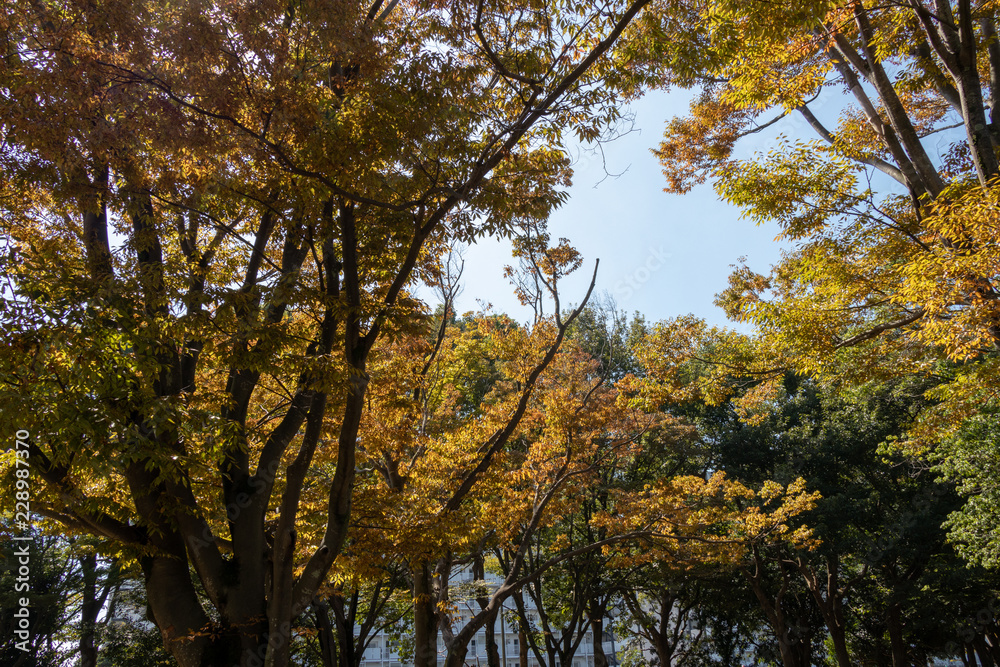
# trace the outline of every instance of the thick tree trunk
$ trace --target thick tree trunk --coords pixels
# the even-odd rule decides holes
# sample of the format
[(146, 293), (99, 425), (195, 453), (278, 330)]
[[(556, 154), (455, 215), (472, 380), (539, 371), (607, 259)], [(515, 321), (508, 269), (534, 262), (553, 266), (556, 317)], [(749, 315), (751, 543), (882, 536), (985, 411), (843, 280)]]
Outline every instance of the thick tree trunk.
[(828, 625), (835, 651), (837, 662), (840, 667), (850, 667), (852, 665), (847, 647), (846, 634), (843, 624), (835, 623), (832, 628)]
[[(444, 667), (462, 667), (467, 664), (466, 659), (468, 655), (468, 643), (462, 643), (457, 645), (453, 645), (446, 656)], [(475, 656), (473, 656), (473, 660), (475, 660)]]
[(796, 647), (797, 659), (800, 667), (810, 667), (812, 664), (812, 650), (810, 642), (806, 641), (799, 641)]
[(804, 637), (799, 634), (798, 625), (791, 623), (784, 623), (782, 632), (778, 637), (779, 649), (784, 667), (809, 667), (812, 663), (812, 648), (809, 636)]
[(496, 641), (496, 630), (495, 626), (497, 619), (497, 614), (493, 614), (486, 620), (485, 631), (485, 637), (487, 657), (487, 663), (489, 667), (501, 667), (501, 659), (498, 645)]
[(809, 667), (809, 656), (808, 645), (803, 655), (803, 643), (794, 631), (783, 609), (783, 601), (789, 585), (788, 575), (783, 572), (783, 579), (779, 589), (772, 600), (764, 588), (763, 570), (765, 565), (764, 559), (756, 548), (753, 551), (755, 562), (755, 571), (753, 575), (746, 567), (740, 570), (750, 584), (752, 590), (757, 598), (778, 643), (782, 664), (786, 667)]
[(901, 610), (899, 603), (891, 603), (887, 611), (886, 618), (886, 627), (889, 635), (893, 667), (908, 667), (910, 664), (907, 648), (903, 636), (903, 628)]
[(800, 661), (800, 657), (795, 645), (786, 638), (778, 638), (779, 648), (782, 661), (783, 667), (808, 667)]
[(165, 648), (177, 662), (179, 667), (202, 667), (212, 664), (212, 658), (215, 653), (206, 632), (209, 628), (209, 619), (199, 603), (196, 591), (191, 580), (186, 560), (178, 556), (155, 556), (142, 559), (141, 563), (144, 574), (147, 596), (152, 614), (152, 620), (160, 631)]
[(661, 637), (660, 641), (656, 642), (653, 647), (656, 653), (660, 667), (671, 667), (673, 663), (673, 654), (672, 647)]
[(603, 648), (604, 626), (603, 607), (598, 607), (593, 610), (594, 612), (590, 619), (590, 624), (592, 631), (593, 642), (592, 642), (594, 662), (594, 667), (609, 667), (609, 662)]
[(414, 627), (414, 667), (436, 667), (438, 656), (438, 641), (439, 618), (436, 607), (437, 601), (432, 581), (434, 572), (429, 563), (425, 562), (413, 569)]

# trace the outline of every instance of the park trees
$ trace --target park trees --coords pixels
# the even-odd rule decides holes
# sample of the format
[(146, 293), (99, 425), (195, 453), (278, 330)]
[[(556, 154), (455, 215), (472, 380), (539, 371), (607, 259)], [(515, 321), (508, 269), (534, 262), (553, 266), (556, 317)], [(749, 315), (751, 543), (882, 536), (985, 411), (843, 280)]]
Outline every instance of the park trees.
[[(137, 609), (124, 600), (138, 583), (137, 572), (124, 569), (120, 560), (98, 553), (98, 544), (93, 538), (61, 534), (51, 534), (36, 527), (23, 533), (18, 540), (8, 540), (0, 552), (0, 585), (3, 592), (2, 601), (0, 653), (5, 664), (28, 667), (65, 664), (77, 657), (80, 667), (94, 667), (102, 661), (117, 665), (128, 663), (126, 656), (135, 656), (134, 664), (149, 664), (167, 656), (154, 632), (144, 632), (145, 628), (128, 615)], [(153, 646), (141, 646), (146, 638), (153, 638)], [(122, 647), (126, 636), (133, 641), (131, 647)], [(14, 533), (13, 527), (5, 526), (4, 533)], [(29, 607), (22, 604), (24, 599), (29, 600)]]
[[(998, 135), (995, 115), (1000, 85), (995, 6), (985, 2), (905, 2), (886, 5), (855, 0), (782, 5), (726, 2), (690, 3), (688, 16), (647, 25), (647, 59), (668, 50), (674, 64), (659, 73), (663, 81), (701, 88), (688, 117), (672, 119), (658, 152), (671, 191), (682, 192), (709, 178), (723, 197), (742, 208), (752, 221), (775, 221), (792, 248), (768, 274), (738, 266), (719, 302), (733, 319), (754, 324), (760, 333), (748, 372), (777, 381), (785, 367), (829, 380), (857, 383), (915, 372), (943, 375), (952, 381), (934, 387), (938, 408), (925, 414), (924, 427), (910, 430), (911, 441), (931, 446), (984, 407), (990, 415), (996, 390), (998, 342), (996, 216)], [(766, 129), (788, 115), (811, 137), (783, 138), (767, 153), (738, 158), (738, 139)], [(975, 524), (970, 507), (961, 524), (977, 547), (966, 552), (988, 559), (993, 547), (968, 529)], [(976, 507), (989, 508), (993, 502), (984, 499)]]
[[(30, 431), (34, 511), (126, 550), (141, 563), (153, 618), (178, 664), (287, 664), (292, 620), (308, 608), (347, 539), (373, 351), (390, 339), (419, 328), (425, 315), (412, 294), (415, 283), (436, 276), (441, 247), (490, 233), (509, 234), (516, 220), (541, 219), (559, 202), (570, 172), (559, 146), (566, 126), (591, 139), (617, 117), (615, 90), (601, 82), (613, 44), (646, 1), (586, 3), (339, 3), (301, 2), (87, 4), (10, 1), (4, 9), (0, 106), (4, 259), (2, 393), (4, 429)], [(478, 455), (484, 465), (503, 448), (511, 431), (501, 429)], [(322, 518), (318, 532), (303, 529), (304, 502)], [(520, 388), (526, 398), (548, 360)], [(330, 474), (318, 481), (313, 467), (326, 460)]]
[(967, 581), (982, 581), (984, 589), (995, 590), (996, 580), (963, 560), (945, 540), (946, 517), (961, 505), (952, 487), (929, 471), (927, 460), (900, 452), (894, 445), (934, 404), (926, 395), (931, 379), (911, 376), (890, 382), (871, 382), (852, 389), (831, 387), (787, 372), (775, 389), (767, 386), (766, 377), (747, 378), (746, 370), (753, 361), (753, 343), (732, 332), (713, 331), (688, 317), (655, 326), (646, 342), (654, 349), (639, 352), (639, 359), (650, 360), (647, 376), (631, 380), (636, 400), (672, 400), (674, 411), (690, 417), (704, 443), (700, 450), (709, 469), (724, 471), (736, 481), (750, 485), (769, 480), (784, 483), (800, 478), (822, 497), (788, 524), (810, 529), (809, 542), (796, 544), (777, 532), (749, 536), (736, 568), (759, 603), (784, 665), (809, 664), (821, 654), (827, 637), (831, 663), (852, 664), (863, 657), (882, 664), (913, 664), (934, 656), (988, 651), (991, 644), (983, 635), (990, 632), (989, 613), (981, 625), (963, 625), (962, 642), (954, 632), (931, 632), (929, 618), (941, 619), (944, 610), (986, 605), (967, 586)]
[[(0, 583), (2, 587), (2, 613), (0, 617), (0, 655), (5, 663), (22, 667), (48, 667), (61, 664), (66, 660), (68, 652), (62, 642), (71, 637), (70, 627), (74, 617), (80, 610), (78, 596), (83, 583), (78, 565), (65, 540), (35, 532), (30, 541), (5, 543), (0, 555)], [(29, 588), (35, 592), (34, 605), (29, 612), (21, 612), (20, 598), (24, 597)], [(33, 567), (19, 568), (28, 561)]]
[[(801, 101), (826, 82), (817, 71), (865, 77), (879, 92), (889, 124), (876, 112), (842, 131), (850, 145), (831, 136), (819, 162), (797, 151), (766, 172), (814, 175), (801, 183), (805, 211), (816, 212), (815, 189), (838, 184), (819, 208), (847, 216), (851, 253), (827, 239), (805, 248), (776, 284), (798, 309), (793, 319), (745, 287), (766, 284), (749, 273), (726, 298), (734, 313), (792, 327), (806, 339), (776, 336), (774, 349), (806, 368), (811, 357), (789, 341), (829, 340), (861, 369), (874, 367), (871, 345), (915, 366), (936, 358), (930, 345), (941, 341), (960, 365), (952, 406), (972, 406), (991, 377), (992, 359), (980, 349), (991, 334), (990, 210), (981, 194), (995, 171), (977, 118), (976, 63), (993, 60), (991, 8), (959, 4), (954, 21), (916, 5), (888, 8), (807, 6), (804, 11), (711, 4), (712, 20), (699, 23), (701, 7), (679, 4), (636, 26), (636, 40), (611, 69), (612, 46), (648, 2), (383, 2), (359, 5), (323, 1), (82, 4), (10, 0), (2, 17), (0, 200), (5, 259), (0, 319), (9, 343), (0, 353), (0, 424), (30, 433), (34, 510), (74, 530), (94, 534), (141, 563), (153, 618), (179, 664), (287, 664), (293, 620), (310, 608), (348, 539), (359, 489), (374, 499), (420, 498), (432, 521), (405, 523), (425, 551), (409, 555), (415, 597), (428, 601), (444, 535), (498, 498), (499, 463), (519, 457), (536, 464), (543, 490), (504, 536), (516, 552), (558, 494), (570, 450), (528, 410), (574, 319), (559, 306), (531, 332), (487, 324), (529, 355), (512, 367), (478, 423), (438, 424), (433, 449), (409, 415), (436, 347), (418, 345), (429, 315), (413, 295), (416, 284), (441, 278), (443, 250), (451, 243), (534, 225), (562, 200), (570, 169), (559, 144), (567, 126), (587, 140), (614, 121), (625, 75), (664, 30), (679, 38), (678, 80), (721, 79), (709, 100), (724, 123), (745, 122), (758, 107)], [(717, 477), (664, 481), (614, 494), (603, 527), (624, 534), (641, 530), (666, 543), (688, 530), (735, 519), (713, 501), (740, 498), (774, 501), (776, 490), (752, 491)], [(710, 160), (734, 199), (783, 220), (794, 239), (842, 228), (768, 198), (762, 169), (725, 169), (728, 152)], [(970, 167), (957, 158), (935, 173), (914, 133), (939, 128), (935, 94), (963, 113)], [(854, 158), (902, 181), (911, 197), (875, 208), (850, 188)], [(536, 246), (537, 238), (519, 249), (531, 258), (532, 282), (553, 288), (561, 272), (580, 261), (566, 244)], [(802, 37), (809, 59), (787, 50), (770, 71), (793, 72), (792, 85), (765, 85), (753, 75), (763, 56)], [(885, 86), (885, 55), (916, 61), (913, 88)], [(844, 257), (867, 257), (874, 278), (904, 277), (900, 291), (866, 281)], [(917, 55), (885, 51), (888, 34), (916, 35)], [(523, 451), (515, 434), (528, 416), (545, 436)], [(436, 612), (424, 607), (417, 627), (430, 647)], [(822, 286), (838, 286), (841, 314), (829, 317)], [(473, 414), (490, 387), (471, 387), (462, 404)], [(409, 354), (423, 355), (417, 374), (392, 371)], [(720, 47), (694, 61), (693, 38)], [(809, 495), (791, 486), (797, 512)], [(850, 87), (866, 112), (866, 88)], [(382, 486), (358, 475), (369, 466)], [(590, 451), (599, 451), (597, 436), (584, 439)], [(420, 452), (411, 475), (399, 473)], [(751, 530), (784, 523), (752, 521)], [(546, 405), (555, 414), (573, 402)], [(758, 58), (733, 59), (736, 49)]]
[[(683, 539), (721, 540), (713, 531), (726, 530), (719, 520), (739, 514), (731, 510), (707, 511), (724, 482), (701, 487), (691, 479), (680, 491), (662, 491), (673, 533), (657, 536), (656, 524), (665, 517), (656, 509), (630, 523), (607, 521), (608, 512), (625, 518), (635, 513), (610, 501), (613, 488), (639, 489), (643, 482), (664, 482), (679, 470), (668, 459), (679, 459), (692, 430), (670, 418), (627, 406), (609, 379), (615, 369), (586, 353), (574, 338), (565, 342), (539, 377), (529, 401), (522, 391), (525, 379), (552, 350), (551, 332), (568, 328), (569, 320), (541, 318), (528, 328), (500, 315), (449, 318), (444, 308), (434, 335), (403, 335), (373, 354), (368, 410), (359, 432), (359, 464), (354, 515), (346, 546), (332, 573), (343, 589), (378, 589), (386, 574), (402, 566), (411, 587), (414, 663), (434, 664), (443, 647), (447, 664), (462, 665), (478, 630), (486, 630), (486, 647), (492, 646), (491, 629), (506, 599), (529, 596), (551, 600), (564, 596), (572, 599), (571, 630), (546, 631), (556, 641), (541, 650), (568, 660), (584, 636), (583, 628), (595, 625), (595, 644), (605, 635), (601, 626), (615, 578), (609, 559), (625, 541), (652, 540), (662, 546)], [(490, 445), (487, 436), (508, 427), (523, 403), (523, 415), (511, 435), (511, 445), (479, 470), (479, 484), (465, 484), (471, 465), (481, 460), (469, 455)], [(494, 589), (481, 580), (487, 565), (499, 573), (502, 579)], [(455, 585), (457, 569), (472, 569), (476, 582)], [(303, 507), (313, 507), (312, 492), (303, 493)], [(335, 591), (331, 606), (343, 605)], [(302, 531), (319, 529), (305, 521)], [(349, 644), (353, 635), (339, 629)], [(535, 599), (540, 612), (549, 606)], [(495, 647), (486, 657), (497, 660)], [(373, 594), (369, 610), (379, 603)]]
[[(987, 116), (992, 110), (994, 9), (977, 3), (941, 4), (935, 9), (916, 1), (890, 7), (867, 6), (864, 2), (811, 3), (795, 8), (743, 8), (725, 3), (712, 5), (708, 53), (684, 82), (710, 79), (689, 118), (672, 120), (658, 153), (670, 180), (669, 190), (681, 191), (711, 177), (721, 193), (756, 221), (775, 220), (796, 248), (769, 278), (742, 268), (733, 275), (731, 289), (720, 298), (732, 316), (786, 337), (784, 348), (801, 370), (830, 372), (834, 352), (861, 361), (902, 357), (917, 365), (917, 354), (903, 355), (906, 345), (942, 349), (934, 355), (964, 360), (980, 358), (994, 347), (992, 283), (996, 273), (989, 245), (996, 146)], [(734, 143), (775, 116), (796, 115), (817, 134), (814, 141), (786, 141), (770, 153), (745, 160), (733, 158)], [(838, 126), (828, 126), (831, 105), (842, 111)], [(737, 48), (745, 51), (746, 58), (730, 58)], [(965, 137), (947, 131), (961, 126)], [(832, 99), (839, 88), (848, 95)]]

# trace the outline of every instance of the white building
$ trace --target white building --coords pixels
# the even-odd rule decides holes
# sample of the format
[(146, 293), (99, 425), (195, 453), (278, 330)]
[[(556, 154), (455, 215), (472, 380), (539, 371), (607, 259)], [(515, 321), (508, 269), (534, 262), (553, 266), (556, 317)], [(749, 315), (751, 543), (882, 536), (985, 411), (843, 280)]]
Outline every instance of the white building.
[[(512, 616), (516, 608), (513, 600), (508, 598), (504, 603), (495, 623), (495, 637), (502, 665), (506, 667), (518, 667), (520, 663), (520, 646), (517, 626), (510, 624), (505, 616)], [(450, 579), (452, 583), (450, 598), (457, 608), (452, 617), (452, 628), (456, 633), (468, 623), (480, 609), (475, 598), (463, 596), (475, 582), (469, 569), (456, 572)], [(387, 634), (383, 632), (374, 637), (363, 655), (361, 667), (408, 667), (411, 663), (401, 660)], [(594, 667), (593, 641), (589, 623), (585, 623), (583, 636), (571, 665), (540, 665), (532, 651), (528, 650), (528, 667)], [(469, 645), (465, 664), (478, 667), (487, 665), (487, 651), (485, 629), (480, 629)], [(614, 666), (618, 664), (616, 652), (620, 644), (610, 632), (605, 632), (603, 648), (609, 663)], [(530, 596), (524, 595), (524, 602), (528, 618), (534, 628), (539, 628), (538, 615)], [(484, 584), (494, 589), (500, 584), (500, 578), (487, 572)], [(447, 652), (439, 635), (439, 661), (443, 662)], [(610, 628), (610, 619), (606, 619), (605, 627)]]

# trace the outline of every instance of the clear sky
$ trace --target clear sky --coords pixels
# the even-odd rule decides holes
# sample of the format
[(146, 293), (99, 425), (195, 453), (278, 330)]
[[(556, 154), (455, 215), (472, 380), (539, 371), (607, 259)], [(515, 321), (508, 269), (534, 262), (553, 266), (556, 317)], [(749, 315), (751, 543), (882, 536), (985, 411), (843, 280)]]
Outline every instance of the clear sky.
[[(563, 303), (578, 303), (584, 295), (595, 257), (601, 259), (596, 292), (609, 292), (622, 312), (640, 311), (650, 322), (690, 313), (716, 324), (727, 324), (723, 312), (713, 304), (714, 295), (725, 288), (731, 265), (744, 255), (752, 267), (761, 272), (778, 260), (781, 246), (774, 241), (778, 229), (772, 225), (759, 227), (742, 218), (738, 209), (722, 202), (708, 183), (680, 196), (663, 192), (664, 179), (658, 161), (649, 151), (659, 143), (666, 120), (687, 113), (690, 93), (683, 91), (652, 93), (633, 105), (636, 131), (603, 146), (608, 172), (619, 177), (606, 177), (600, 154), (582, 153), (574, 166), (574, 182), (569, 201), (553, 214), (548, 224), (552, 238), (566, 237), (585, 256), (585, 264), (561, 290)], [(503, 266), (511, 263), (509, 243), (485, 238), (465, 253), (464, 291), (457, 305), (458, 312), (480, 309), (476, 300), (489, 301), (497, 312), (506, 312), (520, 320), (528, 319), (527, 311), (521, 308), (502, 274)], [(792, 135), (799, 129), (791, 118), (774, 125), (773, 131), (748, 138), (739, 145), (739, 156), (770, 148), (782, 131)]]

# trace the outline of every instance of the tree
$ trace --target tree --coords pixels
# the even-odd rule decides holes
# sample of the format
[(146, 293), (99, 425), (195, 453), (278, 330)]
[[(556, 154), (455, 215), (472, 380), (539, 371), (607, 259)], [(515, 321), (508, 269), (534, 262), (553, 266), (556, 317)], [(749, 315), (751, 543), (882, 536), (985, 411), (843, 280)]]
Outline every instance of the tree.
[(119, 581), (120, 586), (113, 590), (104, 611), (104, 616), (97, 628), (97, 640), (99, 644), (98, 667), (176, 667), (177, 663), (164, 648), (160, 632), (146, 617), (148, 607), (142, 584), (141, 571), (136, 571)]
[(964, 422), (959, 429), (944, 439), (934, 453), (934, 458), (941, 462), (937, 469), (945, 477), (957, 483), (960, 491), (969, 496), (967, 505), (949, 519), (949, 525), (956, 540), (956, 547), (966, 558), (992, 568), (1000, 564), (1000, 545), (994, 539), (991, 521), (999, 512), (1000, 490), (996, 483), (997, 448), (1000, 434), (1000, 422), (994, 404), (987, 403), (974, 415)]
[(2, 531), (8, 538), (0, 555), (0, 581), (3, 585), (3, 613), (0, 622), (3, 634), (0, 652), (7, 665), (60, 665), (77, 658), (79, 667), (96, 667), (99, 656), (106, 662), (104, 641), (108, 624), (115, 613), (116, 601), (124, 582), (137, 583), (134, 574), (123, 571), (118, 560), (100, 553), (102, 545), (93, 539), (69, 537), (37, 527), (15, 531), (5, 520)]
[(382, 577), (367, 582), (355, 573), (349, 587), (343, 586), (331, 590), (325, 598), (314, 600), (312, 610), (315, 617), (317, 640), (321, 664), (325, 667), (359, 667), (365, 652), (377, 634), (406, 626), (404, 619), (412, 606), (412, 601), (407, 598), (404, 602), (402, 593), (406, 590), (402, 569), (397, 566), (382, 573)]
[[(940, 618), (942, 609), (985, 606), (967, 595), (966, 581), (982, 576), (958, 558), (953, 548), (945, 543), (945, 519), (958, 505), (953, 489), (929, 473), (927, 460), (902, 455), (893, 445), (933, 404), (925, 395), (931, 380), (911, 377), (887, 383), (873, 382), (852, 390), (831, 388), (810, 379), (787, 374), (774, 392), (767, 388), (765, 410), (747, 411), (744, 399), (767, 384), (744, 376), (744, 365), (725, 365), (739, 354), (725, 344), (742, 338), (728, 332), (713, 332), (688, 319), (655, 327), (647, 342), (653, 350), (640, 350), (639, 358), (653, 360), (646, 377), (632, 381), (637, 399), (652, 400), (674, 397), (676, 412), (691, 418), (704, 442), (706, 465), (748, 485), (801, 478), (821, 496), (788, 527), (810, 528), (811, 542), (797, 545), (778, 535), (763, 533), (748, 540), (748, 550), (737, 565), (758, 600), (776, 636), (784, 664), (807, 664), (824, 635), (836, 664), (852, 664), (865, 655), (886, 665), (916, 664), (930, 655), (955, 655), (947, 638), (929, 628), (926, 609)], [(988, 622), (962, 634), (967, 650), (985, 651)], [(687, 351), (663, 361), (664, 349)], [(940, 584), (944, 576), (954, 587)]]
[(626, 624), (630, 622), (636, 626), (633, 632), (640, 641), (650, 646), (660, 667), (679, 667), (696, 664), (697, 657), (708, 640), (700, 612), (703, 601), (698, 580), (687, 573), (664, 572), (665, 568), (654, 565), (641, 571), (643, 579), (619, 591), (627, 613), (621, 626), (630, 630)]
[[(137, 3), (125, 6), (13, 2), (6, 13), (2, 79), (4, 283), (2, 325), (10, 344), (2, 354), (2, 424), (31, 432), (31, 463), (39, 481), (32, 508), (74, 529), (113, 541), (142, 564), (149, 604), (165, 645), (180, 664), (287, 664), (294, 619), (307, 610), (347, 538), (372, 351), (397, 334), (418, 327), (424, 315), (410, 290), (438, 271), (437, 257), (448, 242), (509, 233), (517, 219), (542, 219), (560, 200), (569, 175), (560, 136), (569, 121), (583, 138), (595, 138), (617, 115), (615, 88), (603, 82), (611, 47), (647, 1), (517, 6), (485, 3), (383, 3), (345, 6), (306, 0), (292, 3)], [(323, 530), (307, 539), (301, 530), (304, 490), (318, 484), (312, 468), (318, 454), (327, 455), (334, 469), (324, 484)], [(500, 432), (486, 460), (504, 447), (507, 436)]]
[[(98, 660), (98, 619), (110, 595), (116, 594), (122, 584), (122, 576), (117, 558), (106, 560), (98, 556), (95, 545), (70, 542), (70, 547), (74, 552), (79, 565), (82, 582), (78, 625), (79, 629), (79, 639), (80, 667), (96, 667)], [(105, 614), (104, 624), (110, 619)]]
[[(71, 636), (69, 627), (76, 610), (68, 600), (81, 586), (81, 576), (65, 541), (37, 530), (20, 534), (24, 541), (6, 540), (0, 553), (0, 587), (2, 603), (0, 617), (0, 656), (4, 664), (19, 667), (46, 667), (64, 664), (68, 656), (62, 642)], [(22, 610), (26, 610), (28, 627), (21, 625)], [(5, 522), (4, 534), (13, 534)], [(21, 605), (21, 599), (29, 599), (29, 606)]]
[[(671, 120), (659, 151), (670, 191), (682, 192), (709, 178), (723, 197), (742, 208), (751, 220), (778, 222), (782, 238), (795, 246), (768, 274), (739, 266), (718, 301), (732, 318), (758, 327), (758, 364), (748, 371), (777, 379), (786, 367), (831, 381), (858, 383), (910, 373), (949, 373), (953, 381), (934, 390), (940, 404), (910, 436), (916, 445), (932, 446), (985, 404), (996, 391), (1000, 329), (996, 284), (1000, 259), (995, 244), (999, 133), (995, 114), (1000, 83), (995, 6), (985, 2), (808, 2), (795, 5), (739, 2), (688, 3), (688, 13), (674, 12), (656, 24), (648, 13), (644, 41), (636, 40), (636, 53), (663, 82), (700, 88), (688, 117)], [(785, 116), (795, 116), (814, 132), (814, 139), (787, 138), (768, 154), (738, 160), (733, 151), (740, 138), (767, 128)], [(990, 539), (965, 553), (990, 553)], [(665, 50), (672, 60), (657, 71), (655, 63)], [(972, 504), (964, 514), (967, 526), (974, 522)], [(976, 509), (991, 506), (984, 498)], [(934, 142), (946, 144), (937, 154)]]
[[(598, 659), (604, 618), (615, 590), (609, 556), (633, 541), (655, 539), (662, 545), (692, 539), (718, 543), (735, 511), (709, 510), (720, 491), (746, 493), (716, 479), (702, 499), (693, 480), (670, 486), (676, 467), (659, 460), (673, 442), (690, 438), (690, 431), (672, 419), (630, 407), (611, 380), (615, 368), (588, 354), (569, 333), (583, 306), (564, 316), (539, 317), (529, 328), (502, 316), (448, 318), (447, 307), (440, 312), (436, 336), (403, 335), (373, 355), (368, 412), (360, 430), (359, 462), (368, 473), (359, 476), (354, 521), (348, 536), (349, 544), (337, 570), (348, 577), (371, 571), (370, 581), (378, 581), (387, 565), (378, 558), (390, 554), (406, 567), (412, 585), (415, 664), (433, 664), (443, 642), (447, 665), (464, 665), (470, 643), (485, 628), (488, 648), (496, 643), (489, 633), (506, 599), (514, 597), (528, 641), (532, 638), (522, 603), (530, 595), (541, 615), (545, 645), (535, 642), (536, 657), (569, 661), (591, 626)], [(562, 243), (550, 248), (545, 238), (521, 239), (517, 246), (527, 263), (517, 282), (532, 304), (546, 303), (526, 290), (536, 289), (536, 280), (556, 296), (555, 283), (579, 258)], [(502, 576), (498, 586), (461, 590), (451, 582), (457, 567), (470, 567), (480, 581), (492, 553)], [(663, 504), (670, 509), (671, 535), (651, 530), (664, 516), (643, 506), (644, 484), (660, 484)], [(481, 456), (497, 433), (509, 432), (510, 446), (483, 464)], [(617, 505), (613, 491), (636, 491), (637, 505)], [(467, 602), (461, 627), (453, 623), (457, 604)], [(480, 480), (474, 487), (466, 482), (473, 463)], [(556, 353), (552, 337), (568, 336)], [(530, 397), (522, 391), (525, 386), (535, 387)]]

